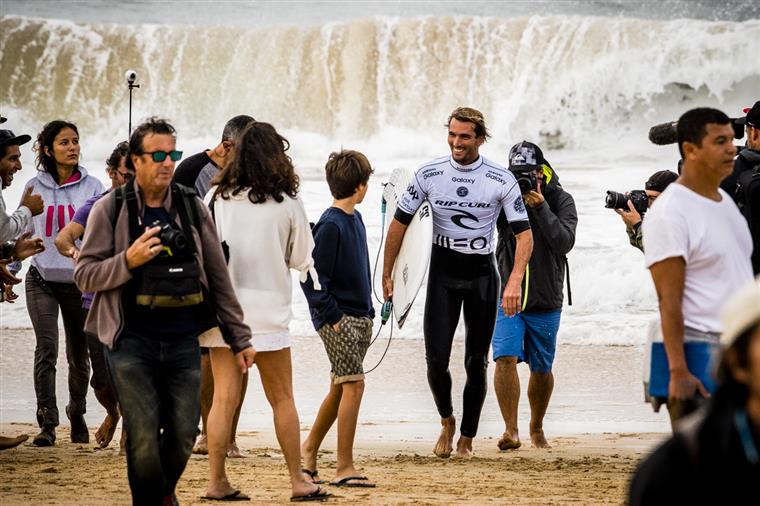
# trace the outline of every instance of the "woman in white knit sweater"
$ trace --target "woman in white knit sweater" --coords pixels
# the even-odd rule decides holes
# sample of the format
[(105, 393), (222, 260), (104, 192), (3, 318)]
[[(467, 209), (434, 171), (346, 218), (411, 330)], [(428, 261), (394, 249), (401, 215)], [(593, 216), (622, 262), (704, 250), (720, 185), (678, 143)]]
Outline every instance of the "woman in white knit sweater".
[[(228, 267), (235, 291), (245, 314), (244, 320), (252, 329), (256, 361), (266, 396), (273, 409), (276, 433), (290, 473), (293, 498), (316, 498), (327, 495), (301, 472), (299, 419), (293, 398), (289, 324), (292, 316), (291, 305), (292, 290), (290, 268), (299, 271), (303, 281), (310, 270), (316, 280), (311, 253), (314, 245), (309, 223), (302, 202), (297, 196), (299, 181), (290, 158), (285, 154), (290, 145), (270, 124), (256, 122), (247, 127), (236, 141), (234, 160), (216, 178), (206, 200), (212, 209), (218, 233), (228, 257)], [(215, 387), (208, 429), (209, 457), (211, 477), (206, 496), (218, 498), (240, 493), (232, 488), (227, 479), (224, 465), (232, 418), (240, 395), (241, 374), (228, 347), (218, 332), (216, 336), (203, 335), (201, 346), (209, 347)]]

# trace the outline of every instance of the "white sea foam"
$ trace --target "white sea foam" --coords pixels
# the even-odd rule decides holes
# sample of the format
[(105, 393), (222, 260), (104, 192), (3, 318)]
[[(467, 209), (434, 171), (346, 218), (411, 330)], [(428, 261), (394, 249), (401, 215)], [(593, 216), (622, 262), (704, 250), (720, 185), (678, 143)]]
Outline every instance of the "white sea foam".
[[(579, 217), (576, 247), (569, 256), (574, 305), (566, 307), (559, 339), (579, 343), (632, 344), (644, 342), (645, 322), (655, 314), (655, 296), (640, 253), (629, 246), (619, 216), (602, 207), (605, 189), (638, 189), (651, 172), (676, 166), (677, 150), (649, 145), (645, 133), (650, 125), (677, 118), (684, 110), (697, 105), (714, 105), (734, 116), (758, 98), (760, 79), (756, 45), (746, 42), (760, 39), (760, 21), (651, 20), (584, 16), (480, 17), (431, 16), (419, 18), (380, 17), (299, 27), (209, 27), (97, 24), (7, 16), (0, 18), (1, 108), (14, 132), (37, 132), (42, 123), (56, 117), (70, 118), (81, 127), (84, 165), (106, 182), (103, 162), (116, 142), (126, 137), (127, 92), (122, 73), (129, 67), (138, 71), (141, 88), (135, 91), (133, 121), (154, 114), (170, 117), (179, 130), (179, 146), (188, 155), (216, 144), (224, 122), (234, 114), (247, 113), (274, 124), (292, 142), (291, 154), (304, 181), (302, 193), (312, 222), (330, 202), (322, 171), (328, 152), (345, 147), (364, 150), (377, 170), (363, 210), (373, 264), (380, 238), (379, 185), (395, 166), (414, 167), (447, 151), (443, 125), (451, 108), (462, 103), (483, 109), (494, 136), (482, 153), (503, 164), (509, 145), (524, 138), (542, 143), (565, 188), (575, 196)], [(26, 168), (4, 194), (10, 208), (19, 200), (24, 181), (34, 174), (30, 144), (21, 149)], [(0, 305), (0, 326), (31, 325), (22, 302)], [(313, 333), (300, 289), (295, 285), (294, 334)], [(401, 338), (420, 338), (425, 293), (421, 294), (401, 334)]]

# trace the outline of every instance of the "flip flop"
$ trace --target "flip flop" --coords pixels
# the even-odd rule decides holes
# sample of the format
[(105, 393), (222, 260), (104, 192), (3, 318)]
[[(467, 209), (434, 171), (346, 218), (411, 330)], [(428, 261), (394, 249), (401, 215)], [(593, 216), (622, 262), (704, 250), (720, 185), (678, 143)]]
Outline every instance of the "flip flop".
[(251, 501), (250, 497), (243, 493), (239, 490), (236, 490), (231, 493), (221, 497), (217, 497), (203, 496), (201, 498), (206, 500), (217, 501)]
[(377, 486), (373, 483), (368, 482), (368, 478), (365, 476), (349, 476), (337, 481), (331, 482), (330, 481), (330, 485), (336, 487), (359, 488), (373, 488)]
[(332, 494), (323, 490), (321, 487), (318, 487), (316, 491), (315, 491), (310, 494), (302, 496), (292, 496), (290, 499), (291, 502), (296, 502), (319, 501), (324, 501), (333, 495)]
[(317, 484), (323, 484), (327, 481), (320, 479), (318, 472), (316, 469), (312, 471), (302, 467), (301, 472), (307, 475), (311, 478), (312, 483)]

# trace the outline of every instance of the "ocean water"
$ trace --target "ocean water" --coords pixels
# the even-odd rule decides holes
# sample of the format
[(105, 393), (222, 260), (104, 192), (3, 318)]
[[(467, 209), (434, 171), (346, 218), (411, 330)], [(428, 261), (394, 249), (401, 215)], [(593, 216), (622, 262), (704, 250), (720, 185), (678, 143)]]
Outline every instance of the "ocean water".
[[(322, 173), (327, 154), (342, 147), (363, 150), (376, 169), (366, 201), (360, 207), (367, 225), (372, 266), (381, 238), (380, 198), (383, 181), (395, 167), (414, 167), (447, 152), (445, 121), (453, 107), (467, 104), (483, 111), (493, 136), (481, 153), (503, 165), (510, 145), (524, 139), (540, 143), (567, 191), (574, 195), (579, 215), (576, 245), (569, 258), (574, 305), (565, 307), (559, 339), (565, 343), (638, 345), (645, 340), (646, 324), (656, 313), (655, 295), (640, 252), (630, 247), (620, 217), (603, 207), (605, 191), (638, 189), (653, 171), (677, 167), (677, 147), (655, 147), (646, 140), (649, 126), (674, 119), (693, 106), (715, 106), (735, 117), (760, 97), (760, 65), (757, 58), (760, 36), (760, 8), (756, 2), (623, 2), (362, 2), (186, 2), (180, 9), (175, 2), (50, 2), (5, 0), (0, 6), (0, 112), (11, 119), (4, 127), (34, 134), (44, 122), (61, 117), (74, 121), (80, 128), (84, 165), (105, 182), (104, 161), (114, 145), (127, 136), (128, 92), (123, 76), (126, 69), (136, 69), (140, 88), (134, 91), (133, 122), (154, 114), (170, 118), (179, 131), (179, 147), (188, 155), (216, 144), (226, 119), (242, 112), (273, 124), (291, 141), (291, 155), (302, 178), (302, 196), (312, 222), (331, 201)], [(35, 173), (30, 143), (21, 149), (25, 169), (3, 194), (11, 209), (18, 202), (24, 182)], [(31, 326), (22, 298), (17, 304), (0, 304), (0, 326)], [(299, 287), (294, 282), (294, 335), (314, 335)], [(394, 335), (417, 340), (422, 334), (423, 289), (403, 330)]]

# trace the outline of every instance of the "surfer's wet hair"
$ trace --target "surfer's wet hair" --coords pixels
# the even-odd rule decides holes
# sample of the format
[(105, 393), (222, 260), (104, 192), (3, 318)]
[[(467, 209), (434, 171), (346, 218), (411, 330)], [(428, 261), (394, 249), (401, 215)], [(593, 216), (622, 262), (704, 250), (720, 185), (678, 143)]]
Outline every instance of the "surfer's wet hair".
[(701, 148), (702, 141), (707, 134), (707, 125), (712, 124), (725, 125), (731, 123), (730, 119), (726, 114), (719, 110), (711, 108), (695, 108), (688, 111), (681, 116), (677, 123), (677, 140), (680, 154), (682, 158), (684, 157), (683, 144), (687, 142), (694, 144)]
[(350, 197), (354, 194), (359, 186), (368, 182), (370, 175), (374, 172), (366, 156), (360, 152), (352, 150), (342, 150), (339, 152), (330, 153), (325, 169), (327, 182), (332, 195), (336, 199), (342, 199)]
[(482, 137), (486, 139), (492, 137), (486, 126), (483, 114), (479, 111), (475, 109), (467, 107), (458, 107), (453, 110), (449, 117), (445, 126), (448, 130), (452, 119), (464, 122), (469, 122), (475, 124), (475, 133), (476, 137)]

